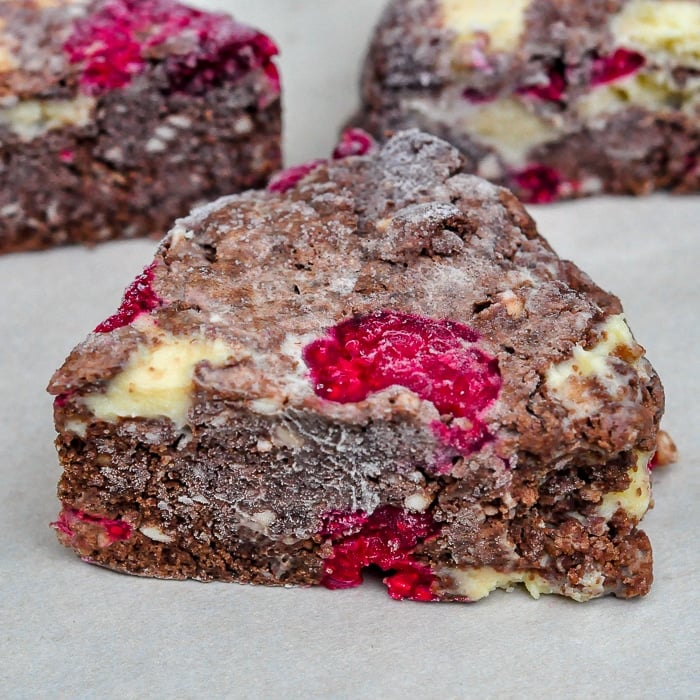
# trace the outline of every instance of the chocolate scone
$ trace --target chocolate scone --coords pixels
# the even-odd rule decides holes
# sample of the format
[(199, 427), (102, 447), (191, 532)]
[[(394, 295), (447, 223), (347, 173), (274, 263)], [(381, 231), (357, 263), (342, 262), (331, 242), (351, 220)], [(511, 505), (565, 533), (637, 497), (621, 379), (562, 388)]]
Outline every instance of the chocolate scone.
[[(61, 465), (59, 539), (87, 561), (132, 574), (171, 578), (217, 579), (266, 584), (318, 584), (340, 589), (360, 584), (365, 567), (380, 567), (392, 597), (420, 600), (477, 600), (496, 588), (523, 583), (534, 596), (555, 592), (581, 601), (606, 594), (628, 597), (646, 594), (653, 578), (650, 543), (638, 525), (650, 504), (649, 468), (664, 402), (662, 385), (626, 324), (619, 301), (551, 250), (513, 194), (465, 172), (463, 157), (449, 144), (415, 130), (398, 134), (379, 150), (294, 169), (266, 190), (223, 198), (179, 221), (164, 240), (153, 262), (128, 289), (121, 308), (74, 350), (51, 381)], [(346, 142), (345, 153), (372, 149), (357, 139)]]
[(392, 0), (373, 37), (362, 80), (362, 108), (353, 122), (380, 137), (399, 129), (419, 127), (449, 140), (466, 156), (468, 170), (512, 189), (520, 198), (533, 203), (601, 193), (644, 194), (660, 188), (685, 193), (700, 190), (700, 0), (614, 0), (587, 2), (570, 0)]
[(174, 219), (187, 213), (192, 206), (219, 196), (265, 184), (270, 174), (280, 167), (281, 108), (279, 76), (272, 57), (278, 52), (273, 42), (262, 33), (240, 24), (227, 15), (202, 12), (170, 0), (21, 0), (0, 3), (0, 253), (36, 249), (69, 242), (95, 243), (115, 238), (165, 234)]

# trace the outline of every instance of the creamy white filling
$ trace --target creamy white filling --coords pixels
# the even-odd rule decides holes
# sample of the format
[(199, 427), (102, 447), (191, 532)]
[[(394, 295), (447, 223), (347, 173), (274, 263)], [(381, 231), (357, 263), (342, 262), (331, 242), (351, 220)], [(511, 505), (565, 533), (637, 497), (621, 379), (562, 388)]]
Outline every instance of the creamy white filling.
[(668, 0), (661, 2), (657, 0), (630, 0), (619, 14), (614, 17), (611, 22), (612, 33), (619, 45), (637, 49), (662, 65), (700, 66), (700, 4), (690, 0)]
[(651, 111), (682, 110), (692, 114), (700, 100), (700, 81), (691, 81), (682, 89), (672, 83), (668, 75), (661, 71), (639, 73), (607, 85), (597, 87), (576, 101), (575, 107), (580, 117), (591, 122), (604, 115), (608, 115), (635, 106), (641, 107)]
[[(405, 103), (408, 109), (426, 117), (428, 121), (449, 125), (453, 132), (456, 125), (477, 142), (496, 149), (511, 167), (521, 167), (527, 164), (529, 151), (544, 144), (558, 139), (562, 133), (561, 128), (552, 122), (547, 121), (528, 109), (521, 100), (510, 98), (504, 98), (480, 104), (472, 104), (455, 94), (446, 94), (444, 98), (438, 101), (427, 99), (410, 99)], [(492, 170), (494, 164), (489, 164)]]
[(444, 24), (456, 33), (458, 43), (471, 43), (486, 34), (486, 48), (495, 51), (512, 51), (517, 48), (525, 26), (525, 16), (531, 0), (441, 0), (442, 13)]
[(532, 597), (536, 599), (541, 595), (554, 592), (551, 586), (540, 574), (533, 572), (501, 572), (489, 567), (481, 567), (477, 568), (445, 568), (438, 571), (438, 577), (448, 577), (453, 582), (448, 592), (467, 598), (472, 601), (477, 601), (487, 596), (496, 589), (511, 590), (517, 583), (523, 583)]
[[(583, 417), (594, 414), (601, 406), (600, 398), (591, 393), (593, 381), (613, 398), (629, 383), (629, 377), (619, 373), (613, 361), (623, 350), (626, 355), (639, 358), (642, 351), (635, 341), (622, 315), (611, 316), (602, 327), (600, 333), (601, 340), (590, 349), (584, 349), (581, 345), (574, 346), (572, 358), (552, 366), (546, 372), (545, 380), (548, 391), (570, 410), (575, 417)], [(629, 364), (636, 368), (637, 360)]]
[(649, 508), (651, 500), (651, 489), (650, 472), (648, 466), (652, 454), (648, 452), (639, 452), (635, 466), (629, 470), (630, 484), (624, 491), (607, 493), (603, 498), (597, 509), (599, 515), (607, 520), (611, 519), (615, 512), (620, 508), (632, 519), (640, 521)]
[(202, 337), (180, 337), (158, 330), (154, 330), (152, 339), (135, 350), (123, 370), (110, 380), (105, 393), (88, 395), (83, 399), (86, 405), (97, 419), (113, 422), (119, 417), (136, 418), (151, 418), (168, 417), (178, 426), (185, 425), (192, 398), (194, 369), (200, 362), (207, 361), (215, 366), (224, 365), (234, 354), (233, 350), (220, 339), (209, 339)]
[(448, 592), (475, 601), (482, 599), (497, 589), (512, 591), (516, 584), (522, 583), (533, 598), (537, 599), (542, 595), (555, 593), (569, 597), (578, 602), (583, 602), (605, 594), (605, 575), (599, 571), (586, 572), (575, 587), (563, 582), (559, 583), (552, 583), (536, 572), (500, 572), (488, 566), (478, 568), (445, 568), (438, 571), (437, 575), (443, 579), (452, 582)]
[(7, 127), (15, 134), (26, 140), (31, 140), (55, 129), (71, 126), (82, 127), (91, 122), (96, 100), (92, 97), (83, 95), (69, 100), (23, 100), (12, 106), (0, 109), (0, 125)]

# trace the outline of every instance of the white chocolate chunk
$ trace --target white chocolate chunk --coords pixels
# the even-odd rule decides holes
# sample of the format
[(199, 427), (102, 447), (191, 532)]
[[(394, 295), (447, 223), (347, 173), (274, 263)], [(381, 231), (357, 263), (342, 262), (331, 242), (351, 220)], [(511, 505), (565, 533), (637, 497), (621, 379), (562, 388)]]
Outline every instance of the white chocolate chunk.
[(304, 446), (305, 442), (304, 438), (285, 424), (279, 423), (274, 427), (272, 435), (272, 441), (274, 445), (289, 448), (293, 450), (301, 449)]
[(10, 107), (0, 109), (0, 125), (7, 127), (14, 133), (24, 139), (31, 140), (55, 129), (70, 126), (80, 127), (90, 123), (96, 100), (92, 97), (82, 95), (70, 100), (24, 100)]
[(613, 398), (628, 381), (628, 377), (621, 376), (611, 361), (621, 349), (626, 349), (631, 356), (641, 356), (641, 349), (635, 341), (622, 315), (609, 317), (601, 330), (601, 339), (595, 346), (588, 350), (578, 345), (573, 348), (573, 358), (551, 366), (546, 373), (546, 385), (550, 394), (555, 397), (577, 417), (583, 417), (594, 414), (600, 407), (600, 400), (588, 391), (587, 384), (591, 380), (596, 380)]
[(669, 0), (662, 2), (655, 0), (630, 0), (619, 14), (612, 19), (611, 28), (617, 43), (625, 47), (636, 48), (647, 54), (652, 54), (655, 60), (661, 63), (672, 63), (685, 66), (700, 66), (700, 4), (690, 0)]
[(155, 526), (144, 526), (139, 528), (140, 532), (150, 539), (158, 542), (165, 543), (169, 543), (173, 541), (173, 538), (169, 535), (165, 533), (159, 528)]
[(527, 109), (521, 100), (509, 98), (501, 99), (481, 104), (473, 104), (453, 94), (447, 94), (439, 102), (432, 99), (410, 99), (404, 104), (408, 110), (416, 112), (431, 121), (441, 124), (460, 124), (464, 132), (484, 145), (494, 147), (512, 167), (521, 167), (527, 163), (530, 150), (560, 137), (561, 131), (555, 124), (546, 121)]
[(80, 438), (85, 438), (87, 429), (87, 424), (85, 421), (78, 419), (73, 419), (71, 420), (67, 420), (64, 427), (65, 430), (77, 434)]
[(550, 585), (540, 574), (533, 572), (500, 572), (490, 567), (461, 569), (455, 568), (442, 569), (437, 573), (441, 577), (448, 577), (453, 582), (450, 592), (467, 598), (472, 601), (476, 601), (485, 597), (498, 588), (508, 590), (518, 583), (523, 583), (532, 597), (536, 599), (541, 595), (552, 593), (554, 590)]
[(419, 492), (411, 495), (406, 498), (404, 502), (405, 508), (410, 511), (417, 512), (424, 512), (430, 504), (430, 500), (422, 493)]
[(266, 510), (253, 513), (239, 512), (239, 524), (255, 532), (266, 535), (269, 534), (269, 529), (277, 519), (277, 515), (272, 510)]
[(550, 124), (526, 109), (522, 103), (514, 99), (502, 99), (476, 106), (470, 112), (464, 121), (468, 132), (473, 134), (478, 140), (499, 150), (511, 164), (521, 164), (526, 160), (527, 154), (531, 149), (556, 138), (556, 131)]
[(576, 103), (576, 109), (581, 118), (592, 120), (600, 116), (614, 113), (633, 106), (638, 106), (654, 111), (683, 108), (692, 104), (698, 91), (691, 88), (682, 90), (663, 79), (663, 75), (658, 72), (636, 74), (610, 84), (598, 87), (582, 97)]
[(583, 602), (605, 594), (605, 575), (599, 571), (589, 571), (583, 574), (577, 586), (572, 586), (566, 582), (558, 583), (551, 583), (540, 574), (534, 571), (500, 572), (490, 567), (464, 569), (448, 568), (440, 570), (437, 574), (453, 582), (449, 592), (476, 601), (487, 596), (496, 589), (512, 590), (516, 584), (522, 583), (533, 598), (538, 599), (541, 595), (556, 593), (567, 596), (578, 602)]
[(648, 452), (639, 452), (636, 465), (629, 470), (630, 484), (624, 491), (608, 493), (603, 498), (598, 508), (599, 515), (608, 521), (620, 507), (630, 518), (640, 521), (649, 508), (651, 500), (651, 491), (650, 474), (648, 466), (652, 454)]
[(499, 296), (499, 300), (504, 306), (508, 315), (513, 318), (519, 318), (523, 314), (525, 307), (524, 303), (520, 297), (511, 290), (504, 290)]
[(207, 361), (216, 366), (224, 365), (234, 354), (233, 350), (220, 339), (211, 340), (206, 338), (178, 337), (159, 331), (153, 344), (143, 345), (134, 351), (125, 368), (111, 380), (105, 393), (88, 395), (83, 399), (95, 417), (101, 420), (113, 421), (120, 417), (169, 418), (179, 427), (186, 425), (188, 411), (191, 405), (191, 397), (194, 369), (199, 362)]
[(256, 399), (250, 402), (250, 406), (251, 410), (257, 413), (265, 415), (272, 415), (280, 412), (283, 407), (283, 403), (276, 397), (262, 397), (264, 398)]
[(525, 14), (531, 0), (441, 0), (442, 10), (445, 25), (457, 33), (459, 43), (471, 43), (482, 34), (488, 35), (488, 48), (495, 51), (512, 51), (516, 49), (525, 26)]

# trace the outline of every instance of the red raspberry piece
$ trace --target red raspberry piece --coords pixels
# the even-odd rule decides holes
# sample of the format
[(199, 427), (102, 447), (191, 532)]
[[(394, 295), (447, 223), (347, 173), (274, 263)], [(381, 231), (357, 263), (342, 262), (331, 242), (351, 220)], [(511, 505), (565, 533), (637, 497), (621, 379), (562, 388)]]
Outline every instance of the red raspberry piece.
[(292, 188), (307, 175), (321, 165), (327, 162), (325, 159), (316, 159), (306, 163), (283, 170), (274, 175), (270, 180), (267, 187), (268, 192), (283, 193)]
[(377, 145), (373, 138), (364, 130), (356, 128), (352, 128), (346, 130), (342, 135), (340, 140), (333, 152), (332, 158), (337, 160), (352, 156), (357, 156), (366, 155), (375, 150)]
[[(436, 534), (439, 530), (430, 514), (426, 513), (419, 514), (407, 512), (392, 506), (384, 505), (368, 516), (362, 513), (348, 514), (334, 512), (326, 516), (321, 534), (335, 534), (333, 554), (325, 560), (322, 584), (331, 589), (353, 588), (362, 582), (362, 569), (374, 565), (389, 573), (384, 581), (394, 599), (432, 600), (436, 598), (431, 591), (431, 585), (435, 578), (429, 568), (411, 559), (411, 554), (419, 543)], [(348, 526), (356, 531), (350, 534), (340, 535)]]
[(567, 184), (558, 171), (546, 165), (536, 164), (525, 169), (511, 174), (511, 178), (519, 190), (519, 194), (522, 200), (528, 203), (550, 203), (559, 199), (563, 187)]
[(77, 509), (71, 508), (63, 508), (57, 521), (51, 523), (51, 526), (68, 537), (74, 537), (75, 533), (73, 527), (78, 522), (96, 525), (102, 528), (107, 536), (108, 544), (112, 544), (115, 542), (128, 540), (131, 536), (133, 528), (129, 522), (123, 520), (111, 519), (101, 516), (93, 515)]
[(591, 85), (596, 86), (612, 82), (637, 72), (645, 64), (646, 60), (642, 54), (622, 48), (619, 48), (612, 54), (605, 56), (600, 56), (595, 59), (593, 65), (591, 79)]
[(316, 394), (331, 401), (346, 403), (362, 401), (372, 394), (394, 385), (406, 387), (423, 399), (433, 403), (441, 415), (467, 419), (468, 429), (435, 421), (432, 427), (441, 439), (464, 454), (480, 449), (491, 437), (479, 416), (497, 396), (502, 383), (497, 361), (472, 345), (478, 340), (478, 334), (466, 326), (447, 320), (438, 321), (393, 311), (379, 311), (370, 315), (349, 319), (332, 328), (326, 337), (313, 342), (305, 348), (303, 355), (310, 372)]
[(140, 274), (125, 291), (121, 305), (115, 313), (97, 326), (94, 330), (95, 333), (106, 333), (129, 324), (141, 314), (152, 310), (161, 306), (163, 302), (154, 291), (152, 286), (156, 264), (155, 261)]
[(145, 70), (148, 59), (148, 51), (180, 35), (193, 34), (197, 39), (197, 49), (184, 55), (174, 54), (165, 58), (165, 69), (170, 81), (169, 91), (201, 94), (211, 87), (234, 82), (254, 69), (262, 68), (270, 80), (274, 91), (279, 92), (279, 75), (271, 60), (278, 52), (276, 45), (262, 33), (237, 23), (227, 15), (202, 12), (170, 0), (110, 0), (96, 13), (75, 22), (73, 33), (63, 47), (72, 63), (84, 63), (80, 80), (83, 89), (94, 96), (128, 85), (133, 78)]

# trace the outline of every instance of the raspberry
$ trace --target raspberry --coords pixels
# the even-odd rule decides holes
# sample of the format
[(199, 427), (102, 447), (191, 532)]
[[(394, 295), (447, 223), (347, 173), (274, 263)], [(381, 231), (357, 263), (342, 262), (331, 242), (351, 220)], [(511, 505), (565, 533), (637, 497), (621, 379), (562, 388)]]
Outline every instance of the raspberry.
[(129, 324), (141, 314), (148, 312), (162, 305), (162, 301), (153, 290), (152, 285), (156, 263), (154, 262), (139, 275), (125, 291), (121, 305), (115, 313), (97, 326), (94, 330), (95, 333), (106, 333)]
[(90, 94), (97, 95), (125, 86), (146, 69), (149, 50), (181, 35), (195, 35), (198, 49), (183, 55), (170, 55), (165, 60), (165, 69), (169, 79), (169, 91), (201, 94), (209, 88), (234, 82), (252, 70), (262, 68), (268, 77), (274, 90), (279, 92), (279, 76), (270, 59), (279, 52), (274, 43), (261, 33), (235, 22), (226, 15), (201, 12), (169, 0), (111, 0), (96, 13), (75, 23), (74, 31), (63, 47), (71, 62), (84, 64), (80, 80), (83, 89)]
[(520, 87), (517, 92), (522, 95), (534, 97), (542, 100), (556, 102), (561, 101), (567, 88), (566, 72), (566, 68), (563, 62), (558, 62), (548, 71), (548, 82), (544, 84), (539, 84), (524, 86)]
[(283, 170), (273, 176), (268, 184), (267, 190), (271, 192), (284, 193), (293, 187), (308, 174), (327, 161), (323, 159), (316, 159), (306, 163)]
[(362, 129), (352, 128), (346, 130), (342, 135), (340, 140), (333, 152), (332, 158), (337, 160), (352, 156), (366, 155), (376, 149), (376, 143), (372, 137)]
[(637, 72), (646, 62), (645, 58), (642, 54), (622, 48), (619, 48), (612, 54), (605, 56), (600, 56), (595, 59), (593, 65), (591, 79), (591, 85), (596, 86), (612, 82)]
[(379, 311), (369, 315), (352, 318), (331, 329), (326, 337), (311, 343), (304, 350), (303, 357), (310, 371), (315, 393), (323, 398), (340, 403), (358, 402), (377, 392), (394, 385), (406, 387), (423, 399), (432, 402), (441, 414), (453, 418), (466, 418), (470, 427), (448, 426), (437, 420), (432, 426), (438, 437), (464, 454), (480, 449), (491, 437), (479, 416), (497, 396), (502, 383), (497, 361), (472, 345), (478, 340), (478, 334), (466, 326), (447, 320), (438, 321), (392, 311)]
[(432, 600), (436, 598), (431, 591), (431, 585), (435, 577), (429, 568), (411, 559), (411, 555), (417, 545), (429, 537), (436, 535), (439, 530), (430, 514), (418, 514), (406, 512), (396, 507), (386, 505), (380, 507), (368, 516), (362, 513), (351, 514), (334, 512), (326, 516), (321, 534), (335, 534), (332, 555), (325, 560), (322, 584), (331, 589), (341, 589), (354, 587), (362, 583), (362, 569), (375, 565), (389, 574), (384, 580), (393, 599)]
[(124, 541), (130, 539), (132, 532), (132, 526), (126, 521), (106, 518), (106, 517), (93, 515), (77, 509), (69, 508), (64, 508), (61, 512), (57, 521), (51, 523), (51, 527), (71, 538), (75, 535), (73, 527), (77, 522), (96, 525), (102, 528), (107, 538), (108, 545), (118, 541)]
[(528, 203), (550, 203), (560, 198), (563, 187), (568, 184), (557, 170), (546, 165), (536, 164), (523, 170), (511, 174), (511, 178), (519, 190), (519, 194), (522, 200)]

